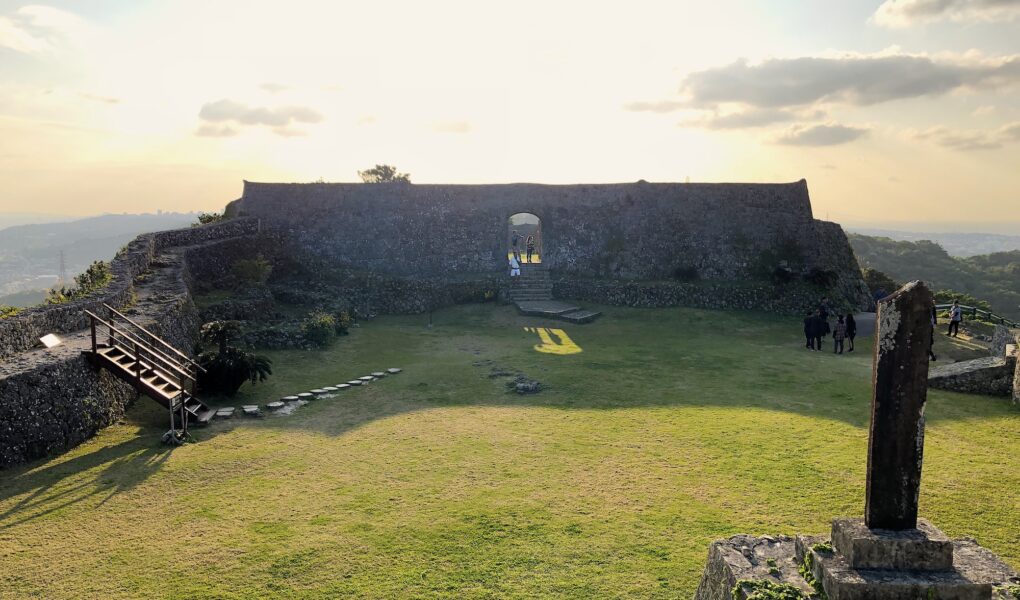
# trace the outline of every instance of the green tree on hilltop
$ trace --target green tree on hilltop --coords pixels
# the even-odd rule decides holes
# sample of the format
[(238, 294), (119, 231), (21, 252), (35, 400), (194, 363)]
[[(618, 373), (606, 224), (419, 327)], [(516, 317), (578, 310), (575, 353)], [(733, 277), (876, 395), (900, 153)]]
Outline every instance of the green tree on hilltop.
[(358, 171), (358, 173), (364, 183), (384, 183), (389, 182), (410, 183), (410, 175), (406, 173), (399, 173), (396, 167), (389, 165), (382, 165), (378, 164), (374, 167), (363, 171)]

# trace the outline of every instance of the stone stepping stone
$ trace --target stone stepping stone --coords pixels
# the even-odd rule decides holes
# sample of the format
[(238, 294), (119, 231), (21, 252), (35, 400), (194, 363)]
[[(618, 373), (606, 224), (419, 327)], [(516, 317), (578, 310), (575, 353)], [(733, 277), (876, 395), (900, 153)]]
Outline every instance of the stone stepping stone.
[(352, 380), (347, 382), (349, 385), (354, 386), (359, 386), (363, 384), (364, 382), (360, 380)]
[(283, 403), (284, 402), (291, 402), (296, 401), (300, 398), (296, 395), (289, 395), (291, 396), (286, 396), (282, 398)]
[(338, 384), (334, 387), (339, 391), (342, 391), (348, 389), (353, 386), (347, 383), (340, 383), (342, 384)]
[(375, 380), (375, 377), (371, 376), (372, 375), (368, 375), (366, 376), (360, 377), (359, 379), (364, 382), (370, 382)]
[(384, 372), (374, 372), (370, 374), (376, 378), (382, 378), (388, 375)]
[(333, 386), (327, 386), (321, 389), (325, 390), (327, 392), (333, 392), (337, 391), (338, 388)]
[(260, 411), (258, 405), (243, 405), (242, 408), (243, 413), (247, 416), (260, 416)]
[(327, 393), (326, 389), (317, 388), (315, 389), (310, 390), (311, 394), (318, 395), (322, 395)]
[(278, 410), (284, 407), (285, 403), (281, 401), (275, 401), (267, 404), (266, 407), (271, 410)]
[(402, 370), (401, 368), (390, 368), (386, 371), (390, 374), (397, 374), (403, 371)]
[(303, 399), (307, 400), (308, 399), (314, 398), (314, 394), (309, 392), (304, 392), (297, 394), (298, 398), (299, 399)]
[(235, 411), (235, 407), (224, 407), (216, 410), (215, 416), (218, 418), (231, 418)]

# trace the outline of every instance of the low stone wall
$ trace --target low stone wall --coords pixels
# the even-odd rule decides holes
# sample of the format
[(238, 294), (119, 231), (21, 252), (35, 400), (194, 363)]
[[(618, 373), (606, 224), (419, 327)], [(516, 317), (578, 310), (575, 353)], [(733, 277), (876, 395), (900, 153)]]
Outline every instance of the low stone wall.
[(44, 305), (23, 310), (15, 316), (0, 320), (0, 360), (35, 347), (40, 337), (49, 333), (61, 334), (81, 330), (89, 325), (84, 310), (99, 313), (104, 303), (117, 307), (128, 305), (134, 296), (134, 279), (148, 269), (155, 256), (167, 248), (199, 244), (212, 240), (258, 232), (259, 223), (257, 219), (236, 219), (206, 226), (141, 235), (131, 242), (111, 261), (112, 281), (106, 288), (85, 298), (61, 305)]
[[(75, 446), (122, 417), (125, 409), (137, 395), (134, 390), (105, 371), (93, 368), (80, 352), (88, 346), (86, 332), (78, 331), (86, 326), (83, 309), (93, 307), (98, 309), (103, 301), (122, 306), (124, 302), (109, 302), (127, 293), (132, 300), (137, 293), (140, 297), (135, 305), (125, 309), (131, 317), (184, 352), (191, 352), (201, 322), (191, 297), (188, 282), (191, 278), (185, 255), (193, 256), (195, 268), (203, 269), (202, 253), (175, 252), (172, 242), (199, 244), (218, 237), (254, 231), (253, 222), (234, 223), (142, 236), (133, 241), (115, 260), (115, 268), (121, 277), (98, 297), (70, 304), (36, 309), (32, 319), (16, 321), (12, 326), (23, 335), (36, 336), (32, 327), (61, 325), (67, 329), (65, 343), (50, 351), (36, 350), (17, 354), (0, 365), (0, 468), (43, 457)], [(136, 283), (135, 277), (151, 268), (151, 274)], [(6, 345), (7, 350), (18, 347), (15, 343)]]
[(804, 284), (793, 284), (778, 286), (765, 282), (738, 282), (730, 283), (700, 282), (692, 283), (661, 281), (642, 281), (600, 280), (553, 276), (553, 293), (556, 298), (591, 302), (603, 304), (643, 308), (686, 306), (695, 308), (733, 310), (760, 310), (782, 314), (801, 315), (807, 310), (817, 306), (825, 292)]
[(1015, 356), (1009, 357), (993, 357), (981, 358), (944, 365), (940, 365), (930, 370), (928, 382), (930, 387), (957, 392), (1004, 396), (1009, 396), (1014, 388), (1014, 380), (1016, 376), (1017, 360)]
[(1000, 324), (995, 326), (990, 345), (990, 355), (997, 357), (1004, 356), (1007, 344), (1017, 344), (1020, 337), (1016, 332), (1003, 325)]

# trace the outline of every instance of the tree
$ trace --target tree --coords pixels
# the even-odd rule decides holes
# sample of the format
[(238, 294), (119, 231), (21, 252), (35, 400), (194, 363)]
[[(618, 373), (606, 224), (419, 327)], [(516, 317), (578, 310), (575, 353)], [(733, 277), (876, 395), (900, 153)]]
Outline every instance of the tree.
[(265, 356), (257, 355), (229, 345), (230, 341), (241, 336), (241, 327), (239, 321), (213, 321), (202, 326), (201, 337), (204, 342), (215, 345), (218, 350), (202, 352), (198, 357), (198, 361), (206, 371), (199, 374), (199, 385), (205, 390), (215, 393), (221, 393), (232, 397), (246, 380), (254, 384), (267, 379), (272, 373), (270, 360)]
[(236, 282), (240, 284), (245, 284), (264, 285), (268, 279), (272, 271), (272, 264), (260, 254), (254, 259), (243, 259), (235, 261), (231, 268), (232, 274)]
[(389, 165), (381, 165), (377, 164), (375, 167), (362, 171), (358, 171), (358, 173), (364, 183), (384, 183), (389, 182), (410, 183), (410, 175), (406, 173), (398, 173), (397, 168)]
[(74, 278), (75, 285), (69, 288), (65, 287), (54, 288), (47, 291), (46, 304), (61, 304), (84, 297), (107, 286), (114, 279), (109, 263), (102, 261), (94, 261), (84, 272)]
[(196, 227), (222, 221), (226, 218), (224, 213), (207, 213), (203, 212), (198, 215), (198, 222), (193, 224), (192, 227)]

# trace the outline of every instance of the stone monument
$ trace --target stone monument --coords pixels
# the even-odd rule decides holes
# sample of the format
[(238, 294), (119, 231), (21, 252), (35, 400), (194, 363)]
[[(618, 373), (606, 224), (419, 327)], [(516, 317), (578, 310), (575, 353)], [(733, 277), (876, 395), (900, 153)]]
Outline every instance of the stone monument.
[(1020, 577), (992, 553), (971, 540), (951, 540), (933, 525), (917, 516), (924, 438), (929, 346), (933, 333), (930, 316), (933, 305), (932, 293), (922, 282), (912, 282), (878, 303), (864, 519), (835, 518), (830, 536), (760, 537), (741, 535), (712, 543), (704, 575), (695, 596), (696, 600), (737, 600), (819, 598), (838, 600), (1011, 600), (1020, 597)]

